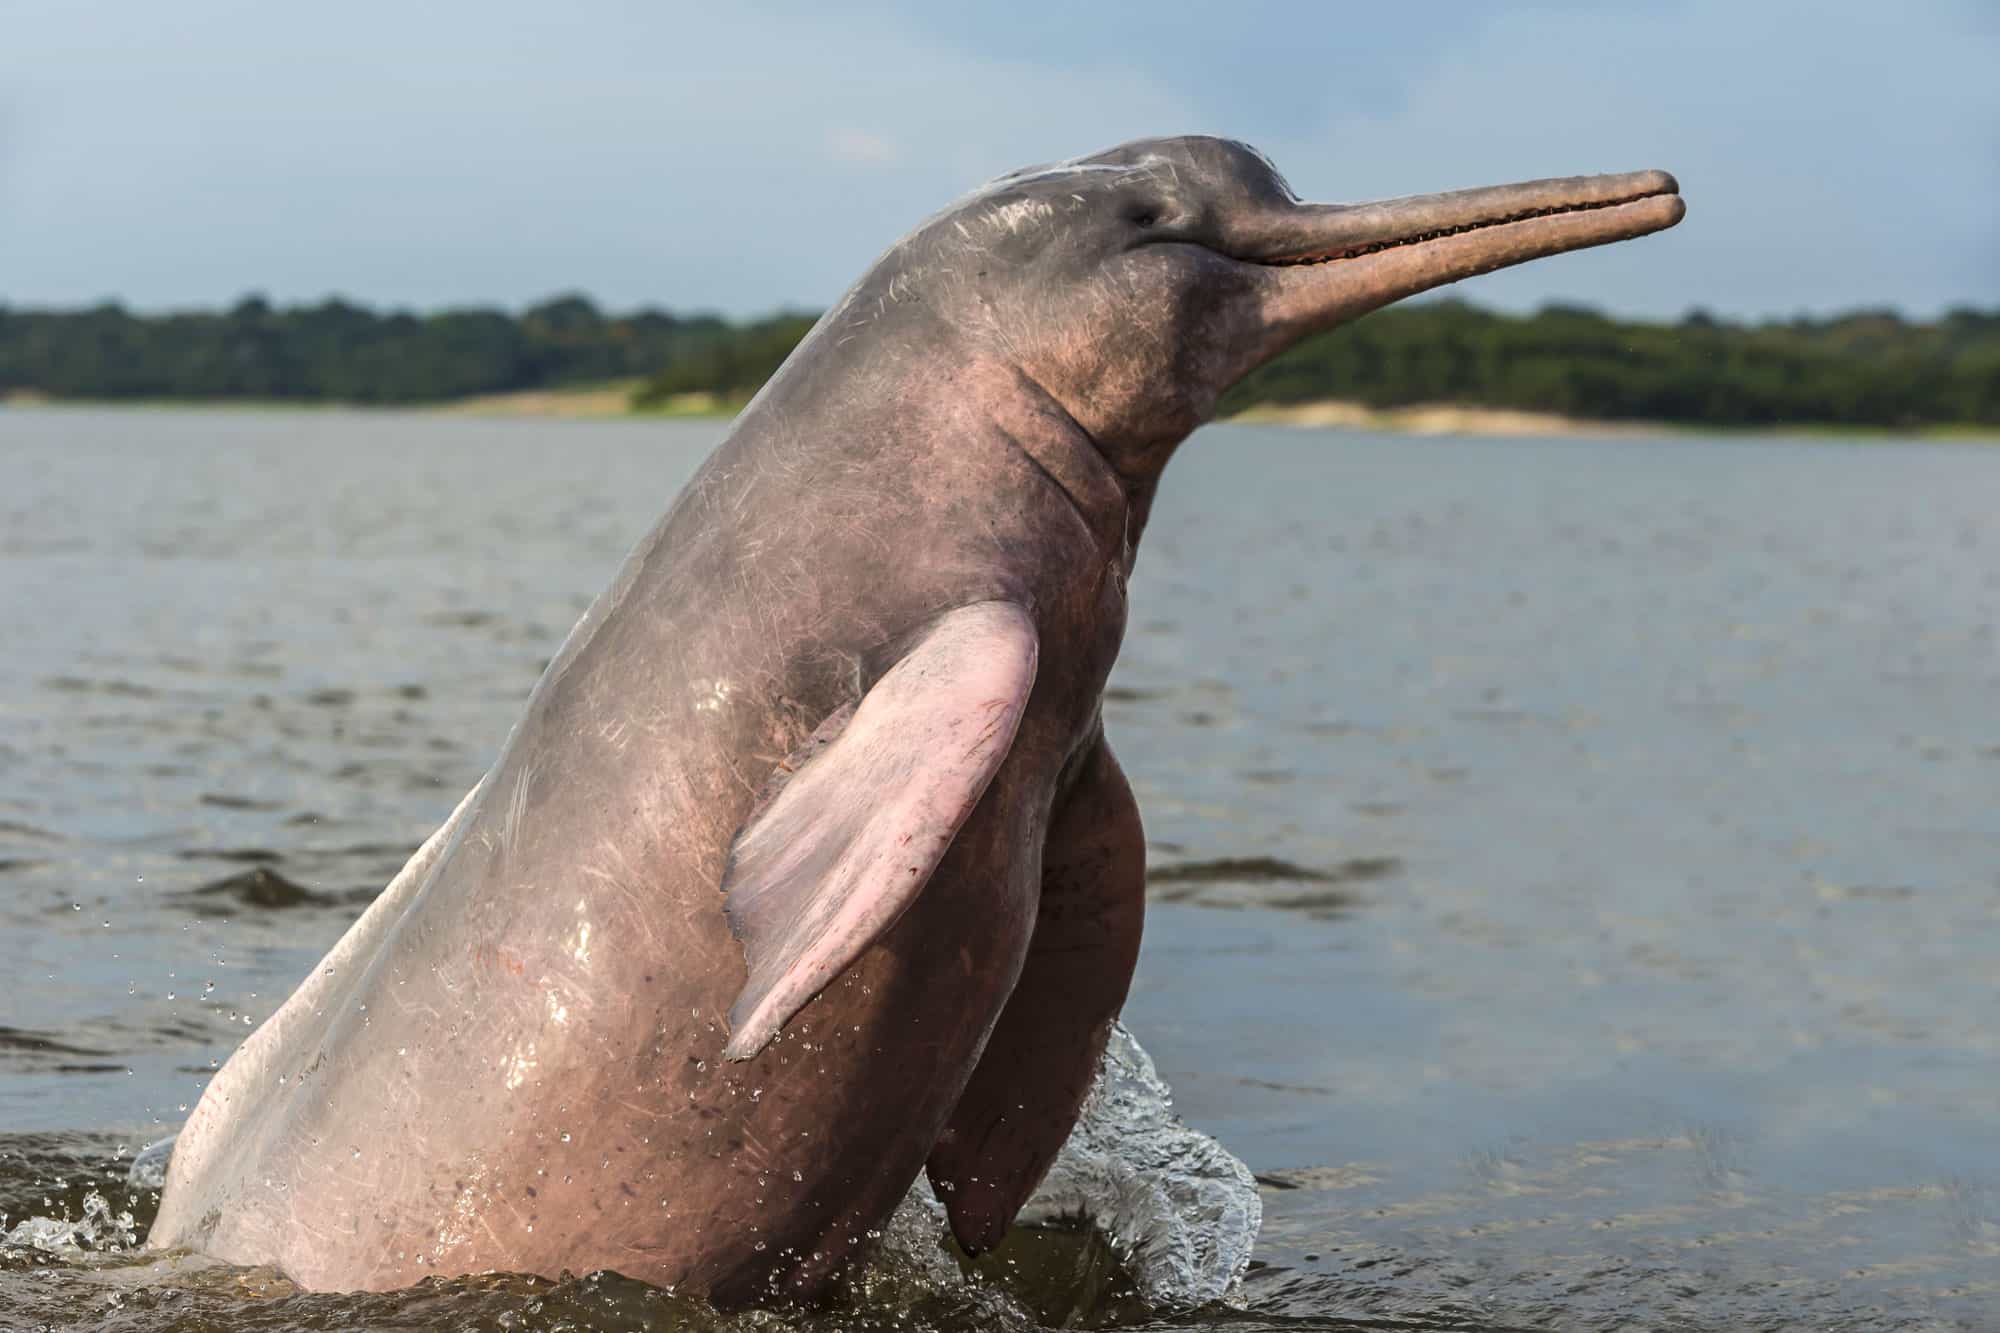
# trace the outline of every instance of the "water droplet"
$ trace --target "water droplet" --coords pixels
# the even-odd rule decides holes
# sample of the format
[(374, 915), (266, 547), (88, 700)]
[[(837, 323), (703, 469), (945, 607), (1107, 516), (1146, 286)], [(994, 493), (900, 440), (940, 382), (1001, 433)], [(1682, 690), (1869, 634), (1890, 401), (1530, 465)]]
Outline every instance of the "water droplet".
[(754, 1243), (753, 1249), (758, 1252), (764, 1252), (767, 1248), (767, 1242), (760, 1240)]
[(567, 1143), (571, 1141), (571, 1134), (565, 1131), (560, 1134), (560, 1139), (562, 1142)]
[(794, 1182), (803, 1182), (803, 1176), (800, 1170), (794, 1169), (791, 1174), (791, 1177)]

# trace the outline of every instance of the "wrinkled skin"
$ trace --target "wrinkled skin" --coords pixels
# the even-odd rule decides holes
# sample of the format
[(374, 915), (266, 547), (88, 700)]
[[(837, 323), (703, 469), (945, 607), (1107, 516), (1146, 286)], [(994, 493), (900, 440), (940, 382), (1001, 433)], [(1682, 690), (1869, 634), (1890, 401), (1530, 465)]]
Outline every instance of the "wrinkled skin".
[(1145, 860), (1136, 807), (1101, 732), (1100, 698), (1126, 623), (1125, 585), (1162, 466), (1232, 382), (1304, 336), (1415, 291), (1503, 265), (1672, 226), (1682, 211), (1672, 178), (1656, 173), (1545, 182), (1351, 207), (1300, 204), (1266, 161), (1240, 144), (1200, 138), (1149, 141), (1000, 179), (927, 222), (887, 253), (824, 319), (743, 415), (564, 644), (491, 771), (291, 999), (215, 1077), (178, 1143), (151, 1243), (278, 1267), (309, 1288), (383, 1288), (478, 1270), (618, 1272), (727, 1303), (813, 1294), (854, 1258), (927, 1163), (962, 1242), (977, 1251), (997, 1241), (1070, 1130), (1137, 958)]

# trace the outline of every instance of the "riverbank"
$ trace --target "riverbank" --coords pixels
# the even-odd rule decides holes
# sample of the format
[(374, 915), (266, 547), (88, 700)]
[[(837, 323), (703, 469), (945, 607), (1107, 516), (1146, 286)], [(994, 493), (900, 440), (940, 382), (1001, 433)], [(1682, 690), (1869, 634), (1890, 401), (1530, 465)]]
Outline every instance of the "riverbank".
[[(1564, 417), (1560, 415), (1450, 404), (1430, 404), (1377, 411), (1355, 402), (1328, 400), (1293, 404), (1263, 404), (1228, 418), (1235, 422), (1432, 435), (1558, 436), (1659, 435), (1676, 429), (1661, 423), (1607, 422)], [(633, 409), (629, 400), (639, 380), (561, 390), (539, 390), (481, 396), (445, 404), (430, 410), (456, 415), (580, 418), (665, 415), (670, 416), (728, 417), (742, 405), (706, 392), (676, 395), (659, 408)]]
[(647, 417), (728, 418), (738, 411), (743, 404), (711, 393), (697, 392), (673, 395), (657, 406), (634, 408), (632, 397), (643, 381), (629, 379), (600, 384), (475, 396), (417, 409), (447, 415), (576, 419)]
[(1227, 419), (1243, 424), (1271, 424), (1320, 429), (1348, 429), (1423, 435), (1485, 435), (1514, 437), (1609, 436), (1650, 436), (1672, 433), (1679, 429), (1667, 423), (1593, 420), (1546, 413), (1445, 403), (1425, 404), (1378, 410), (1356, 401), (1320, 400), (1292, 404), (1260, 404)]
[[(1691, 434), (1759, 436), (1790, 435), (2000, 442), (2000, 427), (1950, 425), (1904, 430), (1804, 422), (1766, 427), (1721, 427), (1695, 423), (1595, 419), (1466, 404), (1432, 403), (1380, 409), (1349, 400), (1327, 399), (1284, 404), (1260, 404), (1220, 419), (1234, 423), (1426, 436), (1467, 436), (1505, 438), (1657, 438)], [(482, 395), (432, 404), (390, 405), (271, 399), (61, 399), (30, 391), (0, 395), (0, 408), (116, 407), (147, 410), (338, 411), (415, 412), (430, 415), (523, 419), (626, 420), (657, 418), (730, 419), (742, 408), (744, 399), (697, 392), (674, 395), (660, 405), (634, 409), (631, 397), (643, 381), (635, 378), (593, 384)]]
[[(1662, 437), (1693, 432), (1756, 435), (1785, 434), (1843, 435), (2000, 440), (2000, 427), (1954, 426), (1902, 431), (1805, 423), (1772, 427), (1717, 427), (1694, 423), (1595, 419), (1465, 404), (1433, 403), (1378, 409), (1353, 401), (1330, 399), (1286, 404), (1260, 404), (1222, 419), (1238, 423), (1430, 436), (1549, 437)], [(643, 381), (635, 379), (570, 388), (483, 395), (421, 409), (445, 414), (500, 417), (588, 419), (646, 417), (730, 418), (741, 409), (744, 400), (703, 393), (678, 394), (656, 407), (633, 409), (630, 397)]]

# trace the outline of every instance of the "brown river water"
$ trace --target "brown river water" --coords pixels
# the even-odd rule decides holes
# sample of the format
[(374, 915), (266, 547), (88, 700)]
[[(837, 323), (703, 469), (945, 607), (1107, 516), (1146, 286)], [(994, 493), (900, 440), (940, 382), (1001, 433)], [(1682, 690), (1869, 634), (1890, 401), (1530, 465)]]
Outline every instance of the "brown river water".
[(722, 1316), (611, 1275), (552, 1282), (490, 1276), (380, 1296), (299, 1295), (270, 1273), (191, 1267), (124, 1252), (153, 1200), (124, 1184), (131, 1153), (176, 1128), (216, 1065), (282, 998), (488, 764), (548, 655), (724, 428), (714, 423), (487, 421), (405, 414), (0, 409), (0, 1237), (0, 1329), (1030, 1328), (1043, 1323), (1234, 1329), (2000, 1330), (2000, 453), (1989, 446), (1855, 440), (1436, 440), (1228, 425), (1200, 432), (1172, 467), (1142, 554), (1106, 724), (1145, 810), (1152, 863), (1147, 943), (1126, 1020), (1175, 1091), (1177, 1110), (1258, 1173), (1265, 1221), (1238, 1301), (1190, 1311), (1145, 1309), (1089, 1238), (1034, 1232), (964, 1287), (881, 1266), (823, 1311)]

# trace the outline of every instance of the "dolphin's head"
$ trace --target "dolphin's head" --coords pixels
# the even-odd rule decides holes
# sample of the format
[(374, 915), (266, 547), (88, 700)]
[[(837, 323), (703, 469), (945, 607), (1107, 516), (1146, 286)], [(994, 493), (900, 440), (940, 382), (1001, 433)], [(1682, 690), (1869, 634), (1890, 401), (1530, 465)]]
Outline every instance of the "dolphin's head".
[(1211, 414), (1220, 395), (1239, 379), (1307, 336), (1426, 289), (1535, 258), (1642, 235), (1674, 225), (1685, 211), (1674, 178), (1660, 171), (1545, 180), (1360, 204), (1302, 203), (1267, 158), (1244, 144), (1208, 136), (1141, 140), (1093, 156), (1005, 175), (933, 218), (891, 253), (904, 286), (960, 332), (1013, 363), (1076, 419), (1116, 469), (1130, 477), (1156, 472), (1174, 445)]

